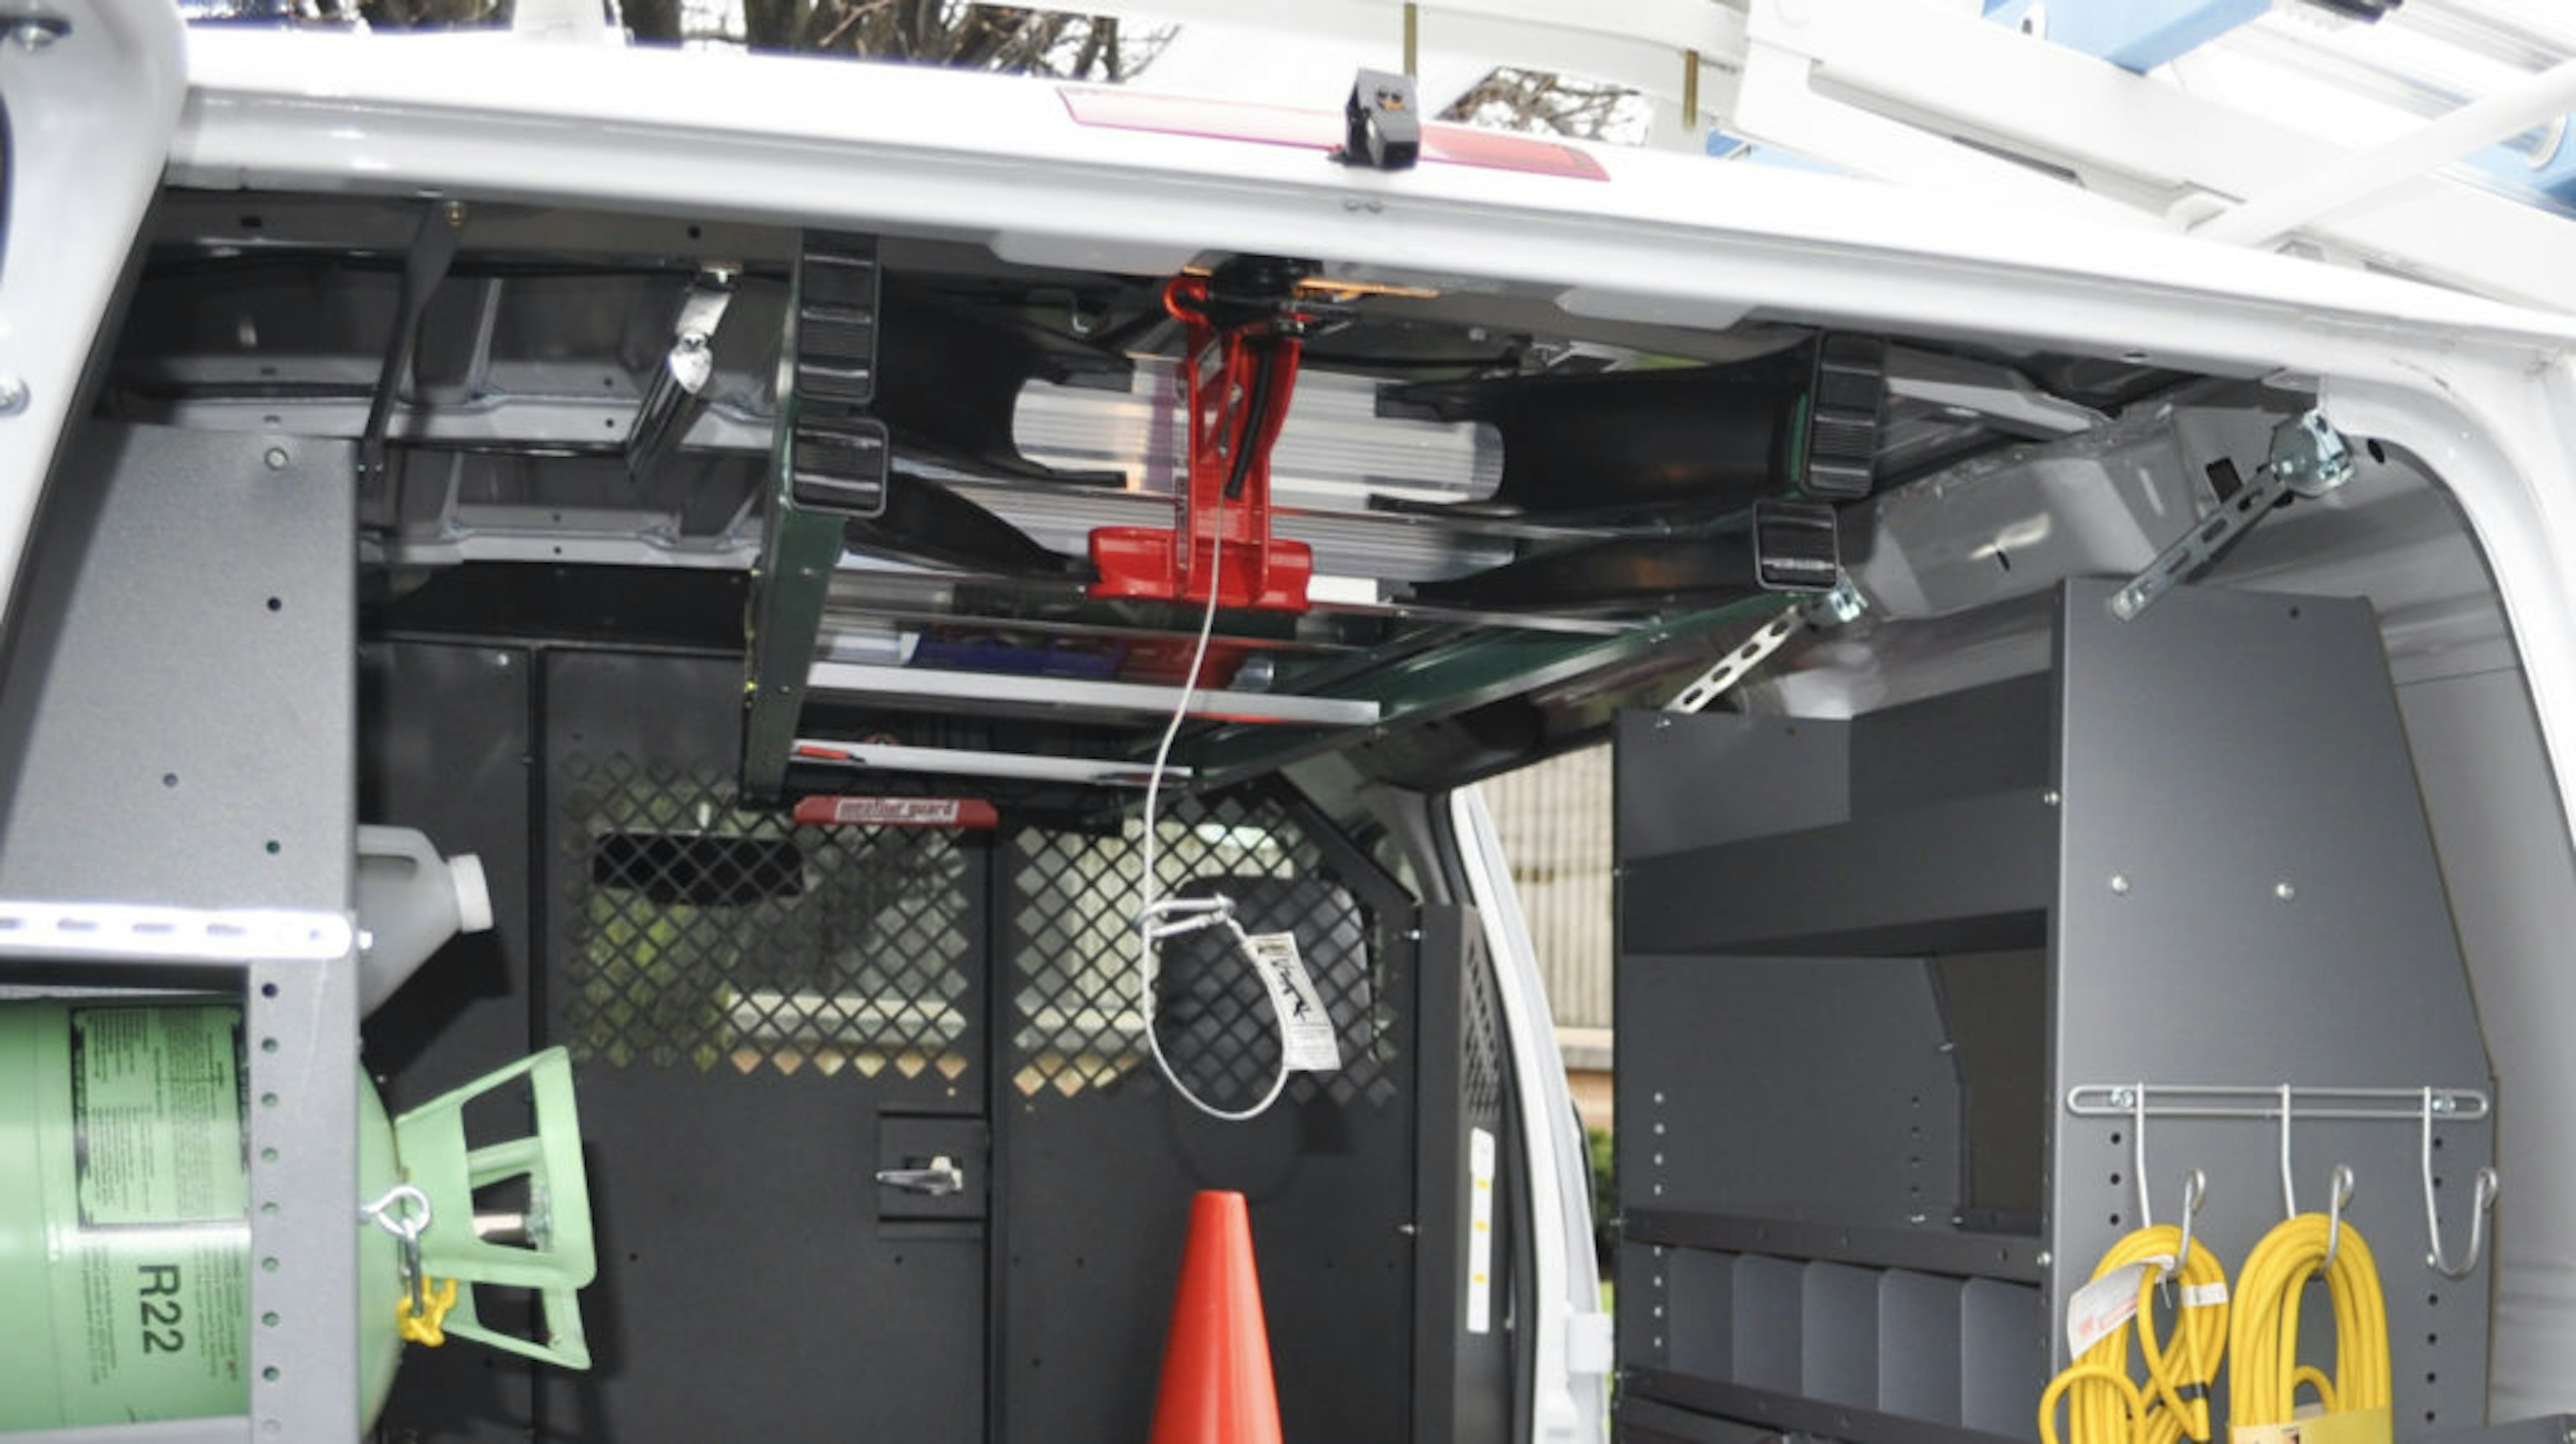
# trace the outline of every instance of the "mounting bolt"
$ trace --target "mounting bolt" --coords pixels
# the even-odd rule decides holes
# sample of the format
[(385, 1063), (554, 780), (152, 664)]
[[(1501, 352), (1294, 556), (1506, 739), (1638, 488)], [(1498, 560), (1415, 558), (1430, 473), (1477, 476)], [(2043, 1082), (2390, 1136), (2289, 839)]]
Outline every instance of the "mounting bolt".
[(38, 54), (46, 50), (70, 28), (68, 22), (58, 17), (49, 16), (21, 17), (10, 25), (10, 38), (21, 50), (31, 54)]
[(2277, 899), (2284, 902), (2289, 902), (2294, 900), (2296, 896), (2296, 889), (2291, 881), (2284, 879), (2277, 882), (2273, 890)]
[(270, 447), (264, 454), (265, 465), (272, 471), (281, 471), (288, 465), (290, 458), (286, 450), (279, 447)]
[(15, 415), (25, 410), (30, 400), (30, 392), (26, 383), (20, 376), (12, 375), (0, 375), (0, 416)]
[(2060, 805), (2062, 800), (2060, 792), (2055, 789), (2048, 789), (2042, 793), (2043, 805), (2050, 807), (2056, 807)]
[(2043, 1269), (2053, 1268), (2053, 1253), (2047, 1250), (2040, 1250), (2034, 1258), (2035, 1265)]
[(1925, 1224), (1928, 1220), (1928, 1215), (1920, 1210), (1908, 1214), (1908, 1223), (1919, 1226)]
[(2432, 1099), (2431, 1110), (2438, 1114), (2446, 1114), (2454, 1112), (2457, 1107), (2457, 1101), (2451, 1094), (2438, 1094)]
[(2112, 1106), (2125, 1108), (2134, 1106), (2137, 1100), (2135, 1090), (2128, 1088), (2118, 1088), (2111, 1091), (2109, 1101)]
[(462, 202), (451, 200), (445, 204), (442, 214), (447, 225), (452, 229), (462, 229), (467, 218), (467, 209)]
[(2125, 874), (2114, 874), (2109, 880), (2109, 889), (2116, 895), (2127, 895), (2131, 890), (2131, 881)]

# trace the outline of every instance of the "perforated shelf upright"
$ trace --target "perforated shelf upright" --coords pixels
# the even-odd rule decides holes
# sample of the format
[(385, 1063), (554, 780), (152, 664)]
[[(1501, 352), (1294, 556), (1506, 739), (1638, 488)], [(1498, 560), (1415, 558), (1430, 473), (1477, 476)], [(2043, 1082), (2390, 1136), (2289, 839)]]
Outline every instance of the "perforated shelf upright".
[(61, 499), (32, 562), (0, 691), (0, 759), (14, 767), (0, 820), (0, 993), (237, 995), (244, 1006), (248, 1159), (247, 1414), (202, 1420), (105, 1426), (20, 1436), (39, 1440), (187, 1444), (354, 1439), (360, 1434), (356, 1334), (358, 1036), (351, 889), (355, 794), (354, 449), (345, 442), (92, 424), (68, 448), (53, 486)]

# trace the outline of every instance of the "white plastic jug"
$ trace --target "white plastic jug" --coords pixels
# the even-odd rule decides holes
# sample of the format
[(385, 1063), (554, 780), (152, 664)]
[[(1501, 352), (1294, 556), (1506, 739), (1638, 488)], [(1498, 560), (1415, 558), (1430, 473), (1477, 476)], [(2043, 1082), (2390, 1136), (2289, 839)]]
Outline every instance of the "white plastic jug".
[(453, 935), (490, 930), (493, 916), (485, 875), (477, 857), (470, 853), (442, 859), (429, 839), (415, 829), (362, 824), (357, 830), (356, 913), (361, 935), (360, 982), (362, 1015), (371, 1014)]

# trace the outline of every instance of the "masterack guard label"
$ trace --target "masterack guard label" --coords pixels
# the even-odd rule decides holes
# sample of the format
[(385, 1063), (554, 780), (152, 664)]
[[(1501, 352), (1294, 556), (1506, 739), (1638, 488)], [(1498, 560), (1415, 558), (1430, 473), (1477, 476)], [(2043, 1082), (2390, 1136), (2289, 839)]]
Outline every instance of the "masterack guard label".
[(241, 1011), (235, 1006), (83, 1007), (67, 1011), (69, 1195), (51, 1200), (55, 1251), (53, 1285), (63, 1402), (71, 1418), (161, 1419), (240, 1412), (246, 1400), (248, 1193)]

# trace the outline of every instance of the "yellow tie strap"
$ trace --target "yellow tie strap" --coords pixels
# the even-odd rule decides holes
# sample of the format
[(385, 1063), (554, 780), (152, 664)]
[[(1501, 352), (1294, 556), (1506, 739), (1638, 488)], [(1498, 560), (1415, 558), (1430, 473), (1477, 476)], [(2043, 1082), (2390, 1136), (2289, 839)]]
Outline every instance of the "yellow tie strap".
[(425, 1279), (422, 1294), (424, 1306), (417, 1314), (407, 1293), (397, 1304), (398, 1334), (405, 1342), (436, 1348), (444, 1344), (443, 1320), (457, 1306), (459, 1281), (452, 1279)]

